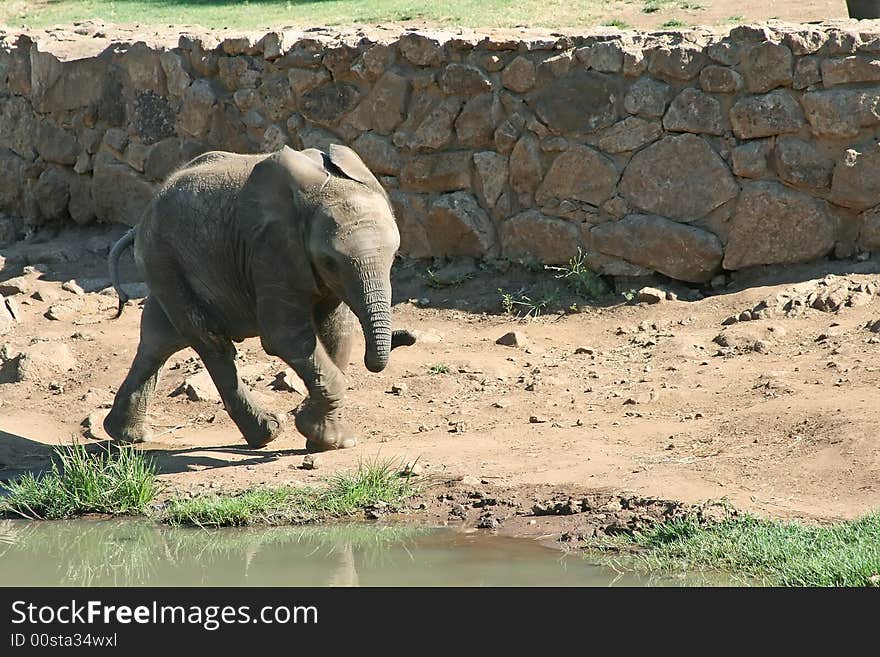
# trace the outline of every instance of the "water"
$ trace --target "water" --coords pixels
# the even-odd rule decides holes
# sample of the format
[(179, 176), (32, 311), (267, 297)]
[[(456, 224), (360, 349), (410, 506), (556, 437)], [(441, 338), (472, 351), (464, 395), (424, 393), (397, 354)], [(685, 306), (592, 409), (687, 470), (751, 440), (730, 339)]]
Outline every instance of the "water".
[(527, 539), (500, 538), (483, 531), (470, 532), (403, 525), (360, 524), (209, 530), (169, 527), (141, 520), (86, 520), (33, 522), (21, 520), (0, 520), (0, 586), (239, 586), (546, 586), (677, 585), (706, 583), (692, 578), (673, 577), (647, 578), (592, 564), (577, 554), (565, 554)]

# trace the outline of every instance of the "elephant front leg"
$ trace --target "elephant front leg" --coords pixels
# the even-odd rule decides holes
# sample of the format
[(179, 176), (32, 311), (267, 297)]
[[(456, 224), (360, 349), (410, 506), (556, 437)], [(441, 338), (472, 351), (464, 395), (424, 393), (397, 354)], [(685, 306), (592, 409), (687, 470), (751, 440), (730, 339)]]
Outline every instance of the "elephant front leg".
[(352, 428), (343, 421), (343, 406), (345, 390), (345, 376), (317, 341), (312, 328), (302, 327), (300, 331), (294, 331), (282, 337), (263, 337), (263, 343), (267, 353), (280, 357), (294, 370), (307, 386), (309, 394), (296, 411), (295, 424), (298, 430), (307, 439), (306, 448), (310, 451), (323, 451), (354, 447), (358, 443)]

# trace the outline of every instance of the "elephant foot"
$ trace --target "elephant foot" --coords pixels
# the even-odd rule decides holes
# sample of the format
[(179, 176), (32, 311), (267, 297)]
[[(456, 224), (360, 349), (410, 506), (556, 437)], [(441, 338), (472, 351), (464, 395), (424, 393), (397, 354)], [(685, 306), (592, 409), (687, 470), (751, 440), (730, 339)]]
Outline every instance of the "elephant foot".
[(350, 427), (341, 420), (341, 411), (337, 409), (327, 411), (326, 406), (316, 404), (306, 399), (296, 411), (295, 422), (297, 430), (306, 438), (306, 449), (310, 452), (318, 452), (339, 449), (351, 448), (357, 446), (357, 441)]
[(152, 432), (144, 427), (142, 422), (138, 423), (127, 422), (117, 417), (112, 411), (104, 418), (103, 427), (105, 431), (110, 437), (119, 442), (129, 444), (147, 442), (152, 439)]
[(246, 427), (239, 427), (242, 431), (243, 436), (250, 447), (255, 448), (262, 448), (275, 439), (281, 431), (282, 420), (277, 415), (268, 413), (261, 413)]

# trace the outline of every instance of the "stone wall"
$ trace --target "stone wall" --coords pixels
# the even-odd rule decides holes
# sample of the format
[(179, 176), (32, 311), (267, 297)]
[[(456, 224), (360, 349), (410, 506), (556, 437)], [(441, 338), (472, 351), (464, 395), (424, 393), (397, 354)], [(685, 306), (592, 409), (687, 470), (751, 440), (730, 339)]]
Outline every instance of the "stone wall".
[(617, 32), (524, 39), (410, 33), (384, 40), (277, 32), (223, 39), (183, 34), (174, 48), (117, 42), (94, 56), (63, 61), (26, 35), (6, 34), (0, 42), (0, 211), (35, 225), (66, 221), (135, 223), (154, 189), (177, 165), (208, 149), (254, 152), (345, 143), (355, 149), (388, 189), (400, 224), (403, 253), (415, 257), (459, 255), (533, 257), (547, 263), (563, 262), (582, 247), (595, 270), (612, 275), (641, 275), (655, 271), (686, 282), (705, 282), (718, 272), (764, 264), (803, 262), (828, 256), (845, 257), (880, 248), (880, 21), (831, 25), (738, 27), (720, 35), (702, 31), (642, 34)]

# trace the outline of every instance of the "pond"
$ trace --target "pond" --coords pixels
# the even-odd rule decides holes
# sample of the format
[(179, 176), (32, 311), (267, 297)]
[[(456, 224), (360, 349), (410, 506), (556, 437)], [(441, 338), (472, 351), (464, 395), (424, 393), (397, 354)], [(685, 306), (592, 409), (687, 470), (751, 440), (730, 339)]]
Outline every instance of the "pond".
[(345, 524), (223, 529), (213, 530), (165, 526), (144, 520), (85, 520), (61, 521), (0, 520), (0, 586), (512, 586), (674, 586), (717, 583), (701, 577), (643, 576), (588, 562), (581, 554), (565, 554), (531, 540), (496, 536), (484, 531), (388, 524)]

